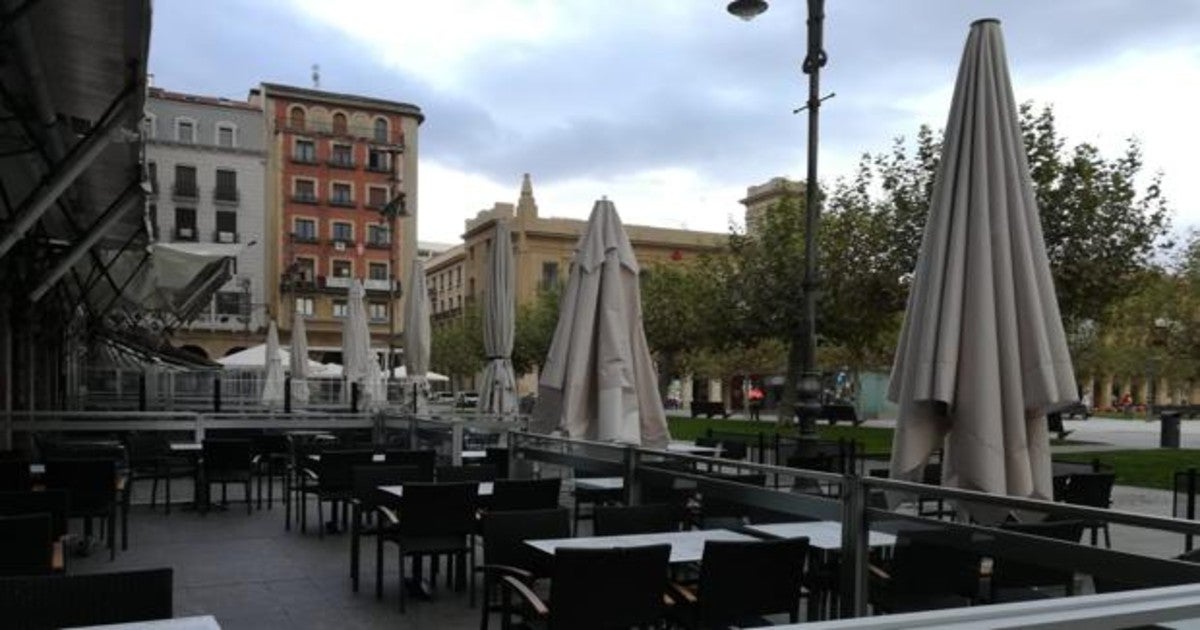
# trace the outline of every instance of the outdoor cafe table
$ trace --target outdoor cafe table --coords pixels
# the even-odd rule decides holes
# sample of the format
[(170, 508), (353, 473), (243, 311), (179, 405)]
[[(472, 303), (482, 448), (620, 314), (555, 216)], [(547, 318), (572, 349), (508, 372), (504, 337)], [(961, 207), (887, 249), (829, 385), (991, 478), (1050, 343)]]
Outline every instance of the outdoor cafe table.
[[(842, 548), (842, 524), (837, 521), (812, 521), (810, 522), (800, 522), (754, 525), (744, 526), (745, 530), (772, 538), (795, 538), (804, 537), (808, 538), (810, 547), (827, 551), (836, 551)], [(895, 535), (871, 530), (868, 539), (868, 546), (873, 548), (894, 546), (896, 539)]]
[(671, 548), (669, 560), (671, 564), (698, 562), (702, 559), (704, 546), (707, 541), (753, 541), (758, 539), (751, 536), (724, 529), (713, 529), (611, 536), (526, 540), (527, 544), (544, 553), (553, 555), (557, 548), (605, 549), (663, 544), (669, 544)]
[[(379, 490), (393, 495), (397, 497), (403, 497), (403, 485), (386, 485), (377, 487)], [(479, 496), (490, 496), (493, 494), (494, 482), (483, 481), (485, 482), (479, 482), (479, 488), (478, 492)]]
[(722, 449), (718, 446), (702, 446), (689, 442), (672, 442), (667, 445), (666, 451), (674, 453), (681, 453), (699, 455), (715, 455), (720, 453)]
[[(383, 453), (374, 453), (372, 457), (372, 461), (376, 463), (380, 463), (386, 461), (386, 455)], [(318, 454), (311, 454), (307, 455), (308, 459), (315, 462), (319, 462), (321, 460), (321, 456), (318, 452)]]
[(220, 630), (221, 627), (213, 616), (209, 615), (195, 616), (147, 621), (79, 627), (76, 630), (114, 630), (118, 629), (131, 630)]

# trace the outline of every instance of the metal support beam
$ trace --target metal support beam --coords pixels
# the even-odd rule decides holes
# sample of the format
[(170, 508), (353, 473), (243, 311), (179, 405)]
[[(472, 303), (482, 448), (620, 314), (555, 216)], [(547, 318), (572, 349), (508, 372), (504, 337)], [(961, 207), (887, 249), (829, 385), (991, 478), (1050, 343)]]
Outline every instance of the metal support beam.
[(62, 258), (29, 295), (30, 302), (36, 303), (57, 283), (59, 279), (87, 253), (130, 209), (138, 207), (135, 202), (140, 200), (140, 182), (132, 182), (91, 226), (87, 228), (86, 233)]
[(133, 91), (127, 91), (121, 102), (99, 125), (74, 147), (61, 163), (57, 164), (47, 179), (26, 200), (18, 211), (15, 219), (5, 226), (6, 232), (0, 239), (0, 259), (4, 258), (11, 249), (33, 226), (38, 220), (93, 162), (107, 146), (128, 115), (126, 110), (133, 101)]

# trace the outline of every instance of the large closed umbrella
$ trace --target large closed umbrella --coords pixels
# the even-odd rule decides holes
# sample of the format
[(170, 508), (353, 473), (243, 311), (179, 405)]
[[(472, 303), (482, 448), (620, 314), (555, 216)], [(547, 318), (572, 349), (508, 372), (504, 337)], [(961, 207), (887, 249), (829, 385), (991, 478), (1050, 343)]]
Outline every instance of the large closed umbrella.
[(383, 385), (381, 372), (376, 355), (371, 349), (370, 335), (364, 301), (365, 291), (360, 280), (354, 279), (348, 290), (347, 315), (343, 323), (343, 376), (347, 389), (347, 397), (351, 387), (357, 383), (360, 394), (361, 407), (367, 409), (377, 408), (383, 403), (381, 393)]
[(296, 309), (293, 316), (291, 339), (290, 365), (291, 387), (291, 395), (293, 402), (305, 403), (309, 400), (308, 373), (308, 349), (305, 322), (303, 313)]
[(499, 221), (490, 251), (485, 275), (483, 323), (483, 339), (487, 362), (482, 383), (478, 408), (485, 413), (510, 414), (517, 409), (516, 384), (511, 360), (515, 322), (515, 274), (510, 227), (506, 221)]
[(577, 245), (573, 263), (561, 304), (559, 318), (539, 383), (539, 393), (532, 429), (545, 433), (561, 429), (570, 437), (637, 444), (664, 449), (671, 440), (642, 323), (638, 264), (613, 203), (604, 198), (596, 202), (584, 233)]
[(428, 390), (427, 374), (429, 370), (431, 340), (430, 307), (425, 272), (424, 261), (414, 260), (408, 286), (408, 297), (405, 304), (404, 319), (405, 368), (410, 386), (414, 391), (414, 411), (419, 414), (426, 413)]
[(900, 406), (891, 462), (892, 476), (917, 479), (932, 452), (944, 446), (942, 472), (945, 485), (1007, 495), (1048, 499), (1053, 496), (1046, 415), (1076, 400), (1076, 386), (1047, 257), (998, 21), (985, 19), (972, 25), (958, 75), (928, 217), (889, 388), (889, 398)]
[(265, 375), (262, 393), (262, 404), (269, 406), (283, 405), (285, 395), (284, 374), (280, 352), (278, 334), (275, 320), (270, 320), (266, 346)]

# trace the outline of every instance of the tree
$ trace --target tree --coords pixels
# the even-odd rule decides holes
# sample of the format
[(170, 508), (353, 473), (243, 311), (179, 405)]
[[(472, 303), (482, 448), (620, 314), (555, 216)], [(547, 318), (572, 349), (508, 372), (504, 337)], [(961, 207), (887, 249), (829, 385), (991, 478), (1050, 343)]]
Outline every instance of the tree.
[(534, 368), (541, 365), (546, 359), (558, 320), (561, 292), (559, 286), (555, 285), (538, 290), (535, 300), (519, 305), (517, 311), (512, 359), (515, 374), (520, 375), (532, 372)]
[(451, 319), (433, 327), (431, 338), (431, 347), (430, 360), (433, 371), (442, 373), (461, 383), (462, 379), (469, 378), (482, 369), (485, 356), (482, 337), (482, 319), (478, 307), (473, 304), (469, 304), (460, 318)]
[(659, 372), (658, 384), (661, 397), (666, 398), (671, 380), (680, 373), (682, 356), (690, 349), (707, 346), (705, 315), (707, 300), (720, 289), (702, 275), (699, 264), (675, 263), (660, 263), (652, 267), (643, 267), (640, 282), (643, 325), (649, 347), (656, 358)]

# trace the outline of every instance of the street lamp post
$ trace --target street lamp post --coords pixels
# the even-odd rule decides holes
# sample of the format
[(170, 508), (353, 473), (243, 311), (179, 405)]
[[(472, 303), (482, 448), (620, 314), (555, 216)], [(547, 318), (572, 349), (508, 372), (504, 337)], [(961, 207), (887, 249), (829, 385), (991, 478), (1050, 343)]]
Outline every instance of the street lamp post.
[(399, 280), (397, 251), (398, 219), (402, 216), (407, 216), (406, 197), (405, 192), (399, 189), (398, 164), (397, 155), (402, 151), (394, 149), (389, 153), (392, 176), (389, 201), (380, 210), (381, 215), (388, 220), (390, 259), (388, 315), (388, 354), (386, 363), (388, 381), (392, 380), (395, 368), (394, 357), (397, 286)]
[[(809, 78), (808, 100), (793, 113), (808, 110), (807, 169), (805, 189), (805, 237), (804, 272), (802, 284), (802, 321), (799, 341), (802, 373), (797, 387), (798, 401), (795, 409), (800, 420), (800, 435), (807, 437), (816, 436), (815, 422), (821, 408), (821, 378), (815, 367), (816, 335), (816, 301), (819, 287), (817, 264), (817, 233), (819, 228), (820, 210), (818, 188), (819, 112), (823, 99), (820, 94), (820, 69), (826, 64), (827, 56), (823, 48), (824, 0), (807, 0), (807, 53), (801, 69)], [(767, 10), (769, 4), (764, 0), (735, 0), (726, 7), (730, 13), (744, 20), (750, 20)]]

